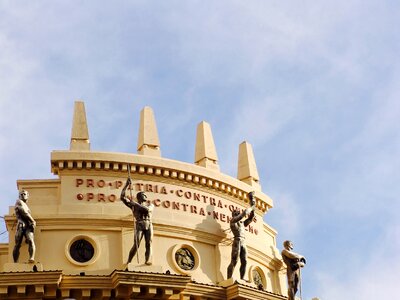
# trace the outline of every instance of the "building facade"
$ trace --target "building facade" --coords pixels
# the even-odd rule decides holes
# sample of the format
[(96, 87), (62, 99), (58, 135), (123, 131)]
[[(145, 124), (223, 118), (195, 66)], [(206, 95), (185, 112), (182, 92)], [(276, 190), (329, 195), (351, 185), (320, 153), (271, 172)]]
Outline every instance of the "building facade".
[[(21, 246), (19, 263), (13, 263), (13, 254), (16, 217), (12, 206), (5, 218), (10, 242), (0, 245), (0, 299), (197, 299), (286, 299), (286, 276), (279, 252), (276, 246), (276, 231), (263, 221), (263, 216), (273, 205), (272, 200), (262, 192), (251, 145), (245, 142), (239, 145), (238, 176), (233, 178), (220, 172), (210, 125), (203, 121), (198, 125), (194, 164), (162, 158), (155, 119), (152, 109), (146, 106), (141, 112), (137, 154), (91, 151), (84, 102), (75, 102), (70, 150), (51, 152), (51, 171), (58, 178), (45, 180), (17, 180), (18, 190), (27, 190), (30, 194), (28, 205), (37, 223), (35, 231), (36, 254), (34, 263), (28, 263), (27, 245)], [(152, 220), (153, 230), (151, 266), (144, 263), (144, 240), (140, 245), (137, 256), (127, 265), (128, 254), (133, 244), (135, 223), (130, 210), (120, 201), (120, 193), (129, 175), (133, 183), (126, 195), (135, 197), (137, 192), (145, 192), (147, 199), (154, 207)], [(240, 259), (231, 278), (227, 280), (227, 268), (230, 262), (233, 237), (229, 227), (233, 209), (243, 210), (250, 206), (248, 192), (255, 191), (256, 207), (254, 220), (246, 227), (247, 265), (244, 281), (239, 276)]]

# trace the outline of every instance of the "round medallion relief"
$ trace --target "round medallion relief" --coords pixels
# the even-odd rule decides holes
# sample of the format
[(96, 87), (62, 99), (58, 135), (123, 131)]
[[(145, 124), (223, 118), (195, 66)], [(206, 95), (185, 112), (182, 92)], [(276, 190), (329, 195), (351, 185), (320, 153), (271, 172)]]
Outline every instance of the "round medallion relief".
[(68, 260), (72, 263), (76, 265), (83, 266), (87, 266), (93, 264), (98, 258), (100, 254), (100, 250), (97, 243), (95, 239), (85, 235), (78, 235), (68, 240), (65, 246), (65, 254)]
[(174, 268), (180, 273), (189, 275), (196, 270), (199, 266), (201, 262), (200, 256), (197, 250), (193, 245), (185, 244), (176, 244), (172, 249), (171, 254), (171, 258)]
[(93, 246), (90, 242), (85, 239), (81, 239), (83, 238), (77, 240), (72, 243), (69, 250), (71, 258), (80, 263), (85, 263), (91, 260), (94, 256), (95, 251)]
[(195, 266), (196, 263), (195, 258), (192, 252), (187, 248), (183, 247), (176, 250), (175, 255), (175, 260), (177, 264), (181, 269), (186, 270), (193, 270)]

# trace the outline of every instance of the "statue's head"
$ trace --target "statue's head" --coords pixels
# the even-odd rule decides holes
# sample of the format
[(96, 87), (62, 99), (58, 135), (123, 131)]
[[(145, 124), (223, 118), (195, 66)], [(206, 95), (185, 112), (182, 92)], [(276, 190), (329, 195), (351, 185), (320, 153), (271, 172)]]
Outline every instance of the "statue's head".
[(293, 249), (293, 245), (292, 241), (288, 240), (284, 241), (283, 244), (284, 248), (288, 250), (292, 250)]
[(240, 210), (238, 209), (234, 209), (232, 212), (232, 217), (236, 217), (236, 216), (240, 215)]
[(136, 196), (137, 199), (139, 203), (142, 203), (147, 201), (147, 197), (145, 193), (143, 192), (138, 192)]
[(29, 196), (29, 195), (28, 191), (24, 190), (21, 190), (19, 193), (19, 199), (24, 201), (25, 203), (28, 200)]

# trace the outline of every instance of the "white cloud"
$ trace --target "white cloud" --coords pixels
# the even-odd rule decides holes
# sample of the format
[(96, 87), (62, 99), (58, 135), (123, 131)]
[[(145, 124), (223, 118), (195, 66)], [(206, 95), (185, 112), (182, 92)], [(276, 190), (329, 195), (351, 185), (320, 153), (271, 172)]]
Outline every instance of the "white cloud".
[[(301, 211), (298, 200), (293, 197), (294, 196), (286, 193), (287, 192), (272, 191), (276, 200), (277, 200), (274, 208), (275, 212), (270, 212), (265, 216), (265, 220), (268, 224), (280, 229), (279, 234), (280, 239), (285, 240), (298, 240), (299, 236), (303, 229)], [(276, 245), (280, 248), (282, 245)]]
[[(342, 257), (329, 257), (339, 268), (325, 271), (323, 260), (313, 263), (320, 268), (320, 294), (327, 299), (368, 299), (369, 295), (380, 296), (370, 289), (391, 292), (395, 276), (384, 277), (393, 273), (385, 255), (399, 259), (396, 251), (380, 252), (390, 242), (390, 236), (398, 239), (398, 213), (399, 147), (398, 122), (400, 115), (398, 101), (399, 64), (396, 59), (398, 55), (396, 4), (355, 1), (317, 3), (313, 1), (292, 2), (266, 1), (186, 2), (151, 3), (143, 2), (96, 5), (83, 1), (79, 9), (68, 1), (53, 3), (36, 1), (23, 7), (14, 1), (0, 3), (0, 109), (0, 149), (2, 192), (0, 212), (5, 213), (16, 197), (15, 180), (21, 178), (51, 177), (49, 155), (50, 150), (68, 148), (73, 101), (82, 97), (86, 103), (92, 149), (110, 151), (135, 151), (140, 109), (145, 105), (154, 106), (164, 156), (189, 161), (193, 160), (196, 124), (203, 119), (211, 123), (223, 173), (236, 175), (237, 146), (245, 139), (253, 145), (260, 174), (270, 176), (272, 184), (264, 185), (265, 192), (274, 195), (275, 207), (266, 217), (269, 223), (278, 229), (279, 235), (320, 244), (322, 253), (332, 231), (310, 238), (307, 231), (317, 227), (328, 228), (338, 215), (347, 223), (342, 226), (363, 225), (370, 222), (397, 228), (377, 245), (359, 251), (366, 261), (365, 268), (357, 269)], [(340, 265), (344, 263), (348, 265), (346, 272), (354, 280), (354, 285), (345, 283), (341, 277)], [(318, 260), (319, 251), (309, 246), (305, 251)], [(338, 248), (354, 249), (358, 245), (333, 245)], [(305, 221), (304, 211), (313, 211), (313, 216)]]
[[(387, 213), (391, 212), (388, 201), (393, 209), (399, 206), (397, 199), (399, 190), (397, 181), (400, 177), (400, 160), (398, 154), (400, 150), (400, 133), (398, 129), (398, 121), (400, 117), (400, 104), (398, 100), (400, 95), (395, 82), (390, 82), (375, 95), (375, 100), (369, 102), (368, 115), (359, 132), (343, 143), (337, 152), (335, 159), (345, 161), (347, 157), (353, 157), (352, 161), (348, 162), (346, 168), (346, 173), (341, 175), (342, 179), (337, 189), (337, 194), (334, 200), (336, 204), (334, 209), (353, 214), (369, 215), (377, 211)], [(400, 79), (400, 75), (394, 77)]]

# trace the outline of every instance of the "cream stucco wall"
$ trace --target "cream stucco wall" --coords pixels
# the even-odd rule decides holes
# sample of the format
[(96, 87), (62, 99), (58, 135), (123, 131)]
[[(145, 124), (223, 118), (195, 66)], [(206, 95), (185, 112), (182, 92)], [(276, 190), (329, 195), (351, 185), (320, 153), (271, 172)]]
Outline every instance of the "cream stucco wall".
[[(232, 208), (245, 209), (248, 205), (247, 193), (253, 190), (251, 186), (238, 180), (218, 172), (194, 165), (156, 157), (117, 153), (58, 151), (52, 153), (52, 170), (59, 178), (48, 180), (18, 180), (18, 188), (28, 190), (30, 194), (29, 206), (37, 223), (35, 237), (37, 248), (36, 260), (42, 264), (45, 270), (62, 270), (67, 274), (77, 274), (84, 272), (91, 274), (110, 274), (114, 269), (125, 270), (128, 252), (133, 243), (133, 229), (132, 212), (119, 200), (122, 184), (126, 181), (128, 164), (132, 168), (133, 196), (141, 189), (147, 193), (149, 199), (155, 206), (153, 217), (154, 230), (153, 247), (153, 267), (138, 266), (138, 270), (150, 271), (159, 270), (164, 272), (169, 269), (173, 274), (189, 274), (196, 282), (217, 284), (226, 279), (226, 270), (230, 260), (232, 234), (229, 229), (229, 220)], [(259, 268), (265, 277), (266, 290), (276, 293), (284, 293), (281, 288), (282, 278), (279, 252), (276, 248), (275, 241), (276, 232), (263, 222), (263, 215), (272, 205), (272, 200), (260, 191), (256, 191), (257, 204), (256, 221), (246, 233), (246, 239), (248, 247), (248, 271), (246, 277), (251, 277), (250, 273), (253, 268)], [(70, 242), (78, 237), (84, 237), (94, 244), (96, 251), (95, 257), (89, 263), (81, 264), (74, 262), (68, 255)], [(200, 262), (194, 271), (181, 270), (174, 262), (174, 249), (181, 244), (191, 246), (197, 254)], [(4, 245), (0, 254), (1, 268), (5, 261), (12, 262), (13, 239), (11, 238), (7, 251)], [(6, 219), (10, 237), (15, 234), (13, 206)], [(27, 248), (25, 244), (21, 249), (21, 261), (27, 261)], [(144, 241), (138, 254), (142, 265), (144, 258)], [(239, 278), (239, 261), (233, 276)], [(135, 257), (132, 264), (137, 264)]]

